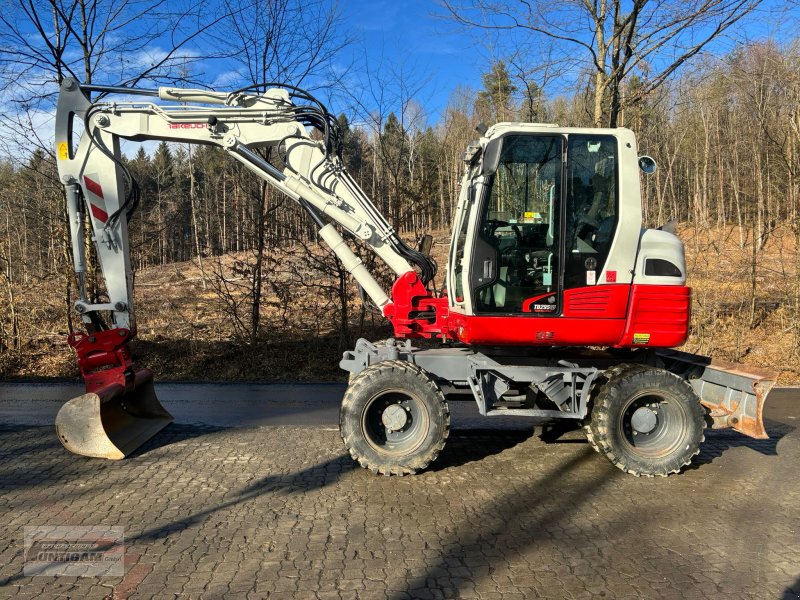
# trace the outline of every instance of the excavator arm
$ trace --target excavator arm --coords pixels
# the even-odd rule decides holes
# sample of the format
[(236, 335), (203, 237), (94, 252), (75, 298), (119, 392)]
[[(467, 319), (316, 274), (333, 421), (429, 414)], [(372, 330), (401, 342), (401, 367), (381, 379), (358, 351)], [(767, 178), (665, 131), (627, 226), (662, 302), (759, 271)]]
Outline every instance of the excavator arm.
[[(431, 320), (430, 310), (445, 312), (446, 299), (437, 298), (428, 286), (435, 274), (435, 265), (427, 256), (407, 246), (343, 166), (340, 156), (341, 142), (337, 120), (309, 93), (291, 86), (267, 84), (245, 88), (232, 93), (178, 88), (141, 89), (88, 85), (66, 78), (61, 85), (56, 117), (56, 145), (59, 174), (65, 189), (75, 272), (78, 283), (78, 298), (74, 306), (88, 331), (71, 334), (68, 341), (75, 350), (88, 393), (65, 404), (56, 422), (60, 439), (72, 452), (122, 459), (171, 420), (154, 395), (151, 373), (134, 369), (127, 344), (136, 334), (132, 271), (129, 250), (128, 223), (139, 203), (139, 187), (122, 159), (119, 140), (144, 141), (156, 140), (217, 146), (271, 186), (296, 202), (319, 228), (319, 234), (371, 300), (393, 322), (398, 337), (442, 335), (444, 314)], [(334, 224), (373, 250), (398, 277), (392, 291), (394, 303), (346, 243)], [(102, 303), (88, 297), (86, 286), (86, 225), (87, 221), (105, 284), (107, 298)], [(280, 159), (279, 167), (264, 157), (277, 155)], [(158, 104), (141, 97), (157, 98), (173, 104)], [(426, 319), (416, 319), (417, 312), (425, 313)], [(121, 432), (115, 442), (112, 430)]]

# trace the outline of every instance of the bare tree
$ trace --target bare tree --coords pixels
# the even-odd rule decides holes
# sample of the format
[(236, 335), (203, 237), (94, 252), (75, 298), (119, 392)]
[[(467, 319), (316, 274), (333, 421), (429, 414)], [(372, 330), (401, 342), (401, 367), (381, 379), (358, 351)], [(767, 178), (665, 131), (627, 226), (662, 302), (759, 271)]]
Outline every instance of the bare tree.
[[(334, 85), (336, 80), (334, 62), (351, 40), (346, 36), (339, 7), (320, 0), (264, 0), (257, 2), (250, 0), (224, 0), (227, 16), (226, 27), (215, 35), (222, 52), (229, 48), (233, 39), (236, 51), (231, 58), (238, 68), (227, 81), (227, 85), (250, 86), (257, 90), (270, 83), (284, 83), (318, 89)], [(247, 300), (248, 318), (237, 316), (237, 328), (246, 323), (248, 343), (256, 343), (260, 334), (262, 315), (262, 302), (269, 263), (268, 250), (274, 247), (285, 232), (296, 231), (290, 227), (282, 227), (280, 218), (288, 199), (276, 193), (264, 182), (254, 182), (252, 175), (241, 173), (246, 179), (237, 183), (248, 199), (253, 219), (249, 257), (237, 260), (237, 271), (247, 279)], [(229, 306), (229, 312), (234, 311), (230, 292), (219, 295)], [(235, 311), (238, 316), (244, 311), (240, 301)], [(225, 286), (218, 282), (215, 287), (221, 291)], [(223, 276), (219, 269), (216, 277)]]
[(52, 155), (48, 125), (60, 81), (69, 76), (86, 83), (108, 83), (120, 85), (132, 85), (142, 80), (175, 82), (186, 81), (186, 64), (199, 59), (200, 55), (191, 49), (191, 44), (226, 15), (213, 15), (201, 10), (202, 3), (198, 0), (43, 0), (39, 3), (25, 0), (10, 0), (7, 4), (10, 9), (0, 13), (0, 87), (5, 89), (0, 101), (5, 105), (1, 125), (17, 134), (14, 143), (23, 147), (5, 148), (8, 156), (26, 155), (34, 146)]
[[(550, 46), (559, 53), (577, 56), (577, 66), (592, 70), (594, 99), (593, 118), (595, 126), (615, 126), (624, 107), (639, 101), (659, 86), (684, 64), (761, 4), (761, 0), (668, 0), (657, 2), (650, 0), (634, 0), (630, 3), (619, 0), (567, 0), (563, 2), (552, 1), (442, 0), (447, 12), (459, 24), (467, 27), (506, 33), (512, 43), (517, 44), (521, 35), (524, 44)], [(635, 94), (626, 96), (623, 84), (628, 76), (637, 71), (646, 75), (646, 82)]]

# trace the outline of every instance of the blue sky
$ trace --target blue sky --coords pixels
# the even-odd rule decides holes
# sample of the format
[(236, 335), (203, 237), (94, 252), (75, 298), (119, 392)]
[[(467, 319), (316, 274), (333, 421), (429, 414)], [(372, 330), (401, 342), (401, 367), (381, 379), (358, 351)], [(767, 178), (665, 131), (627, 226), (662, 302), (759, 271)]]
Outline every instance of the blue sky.
[(411, 80), (424, 87), (419, 99), (425, 106), (430, 119), (434, 121), (444, 108), (451, 93), (459, 85), (474, 88), (481, 87), (481, 73), (488, 69), (488, 54), (470, 36), (455, 30), (454, 25), (442, 17), (443, 11), (436, 2), (428, 0), (347, 0), (341, 4), (345, 19), (352, 26), (357, 40), (345, 54), (358, 65), (367, 54), (372, 64), (378, 64), (382, 57), (384, 64), (402, 65)]
[[(478, 90), (481, 86), (481, 75), (489, 70), (492, 60), (502, 58), (527, 39), (523, 33), (505, 32), (493, 40), (484, 32), (466, 31), (445, 17), (445, 10), (437, 0), (324, 0), (338, 5), (342, 13), (342, 33), (352, 39), (352, 44), (343, 50), (332, 67), (342, 73), (349, 92), (327, 100), (331, 111), (353, 114), (353, 96), (361, 96), (362, 108), (372, 112), (383, 102), (383, 112), (399, 111), (399, 103), (390, 97), (397, 92), (398, 74), (402, 74), (416, 102), (424, 111), (427, 124), (436, 124), (455, 89), (460, 86)], [(23, 85), (0, 90), (0, 113), (13, 113), (21, 107), (12, 101), (20, 94), (32, 97), (49, 93), (41, 103), (26, 107), (30, 128), (39, 134), (46, 146), (51, 135), (55, 86), (52, 72), (39, 73), (33, 70), (20, 81)], [(759, 40), (771, 36), (781, 41), (796, 36), (800, 5), (795, 3), (778, 11), (784, 0), (765, 0), (759, 12), (735, 28), (737, 39)], [(222, 90), (236, 88), (248, 79), (233, 55), (226, 59), (191, 61), (206, 54), (205, 40), (198, 38), (182, 49), (187, 59), (178, 58), (172, 69), (187, 61), (202, 81)], [(96, 75), (95, 83), (118, 84), (121, 69), (128, 73), (138, 72), (164, 55), (170, 36), (181, 37), (173, 24), (166, 23), (164, 39), (109, 60)], [(561, 58), (573, 63), (549, 83), (545, 91), (550, 96), (572, 89), (577, 70), (569, 49), (561, 48)], [(722, 55), (732, 50), (736, 42), (731, 36), (725, 36), (708, 48), (713, 54)], [(222, 6), (220, 0), (208, 0), (204, 18), (212, 19)], [(36, 40), (35, 31), (20, 13), (23, 34)], [(72, 46), (66, 57), (79, 67), (80, 53)], [(18, 153), (13, 143), (0, 146), (0, 155)], [(238, 49), (230, 46), (223, 32), (221, 47), (235, 55)], [(537, 56), (529, 56), (524, 64), (537, 64)], [(143, 24), (132, 22), (130, 34)]]
[[(422, 88), (417, 99), (425, 108), (430, 123), (435, 123), (445, 107), (452, 92), (458, 85), (478, 89), (482, 86), (481, 75), (490, 69), (491, 61), (501, 58), (523, 40), (526, 35), (508, 31), (493, 40), (485, 33), (466, 31), (445, 17), (445, 10), (437, 0), (339, 0), (347, 24), (352, 27), (356, 42), (344, 54), (356, 64), (366, 55), (374, 65), (381, 60), (387, 65), (403, 65), (403, 71), (410, 73), (409, 78)], [(782, 0), (764, 0), (757, 12), (746, 18), (706, 48), (710, 54), (723, 55), (731, 51), (739, 40), (757, 40), (772, 37), (782, 42), (797, 36), (800, 19), (800, 5), (786, 6)], [(577, 70), (567, 68), (566, 72), (553, 80), (546, 91), (551, 95), (573, 89)]]

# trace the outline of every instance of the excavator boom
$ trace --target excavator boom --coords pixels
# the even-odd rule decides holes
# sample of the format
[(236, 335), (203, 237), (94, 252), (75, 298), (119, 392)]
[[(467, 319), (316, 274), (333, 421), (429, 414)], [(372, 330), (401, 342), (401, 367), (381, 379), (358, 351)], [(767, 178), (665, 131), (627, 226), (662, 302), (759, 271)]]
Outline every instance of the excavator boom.
[[(367, 245), (399, 276), (426, 292), (425, 283), (433, 278), (435, 266), (428, 258), (405, 244), (343, 167), (338, 154), (340, 142), (335, 118), (309, 94), (288, 86), (269, 88), (262, 94), (247, 88), (233, 93), (167, 88), (153, 90), (85, 85), (66, 78), (61, 86), (56, 119), (56, 145), (59, 174), (65, 186), (74, 262), (79, 294), (74, 306), (88, 331), (71, 337), (88, 393), (65, 404), (56, 421), (59, 438), (73, 453), (122, 459), (172, 420), (155, 395), (150, 372), (134, 369), (126, 344), (137, 334), (127, 224), (139, 202), (138, 185), (121, 159), (120, 140), (160, 140), (215, 145), (304, 209), (319, 228), (319, 234), (378, 309), (395, 314), (389, 298), (341, 236), (333, 223)], [(85, 283), (86, 263), (85, 228), (87, 221), (104, 278), (107, 298), (102, 303), (90, 300)], [(183, 104), (163, 105), (145, 101), (108, 101), (107, 95), (150, 97)], [(282, 169), (265, 158), (281, 151)], [(319, 132), (320, 141), (311, 137), (310, 130)]]

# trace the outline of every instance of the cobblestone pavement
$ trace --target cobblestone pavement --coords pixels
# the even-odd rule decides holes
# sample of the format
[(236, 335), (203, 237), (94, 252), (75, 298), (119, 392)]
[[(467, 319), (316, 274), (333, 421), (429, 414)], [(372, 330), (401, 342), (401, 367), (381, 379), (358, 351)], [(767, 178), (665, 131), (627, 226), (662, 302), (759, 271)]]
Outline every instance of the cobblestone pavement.
[[(262, 598), (337, 599), (472, 598), (508, 600), (527, 598), (800, 598), (800, 434), (787, 422), (769, 422), (771, 440), (755, 441), (731, 432), (711, 432), (696, 463), (683, 474), (665, 479), (639, 479), (623, 474), (590, 449), (580, 434), (572, 431), (556, 441), (542, 439), (541, 432), (455, 431), (433, 469), (411, 478), (379, 478), (353, 465), (333, 428), (296, 426), (231, 429), (173, 424), (128, 461), (108, 462), (72, 456), (61, 448), (50, 427), (19, 426), (0, 428), (0, 597), (127, 598)], [(98, 525), (123, 525), (126, 538), (126, 576), (114, 578), (22, 577), (22, 538), (25, 525)]]

